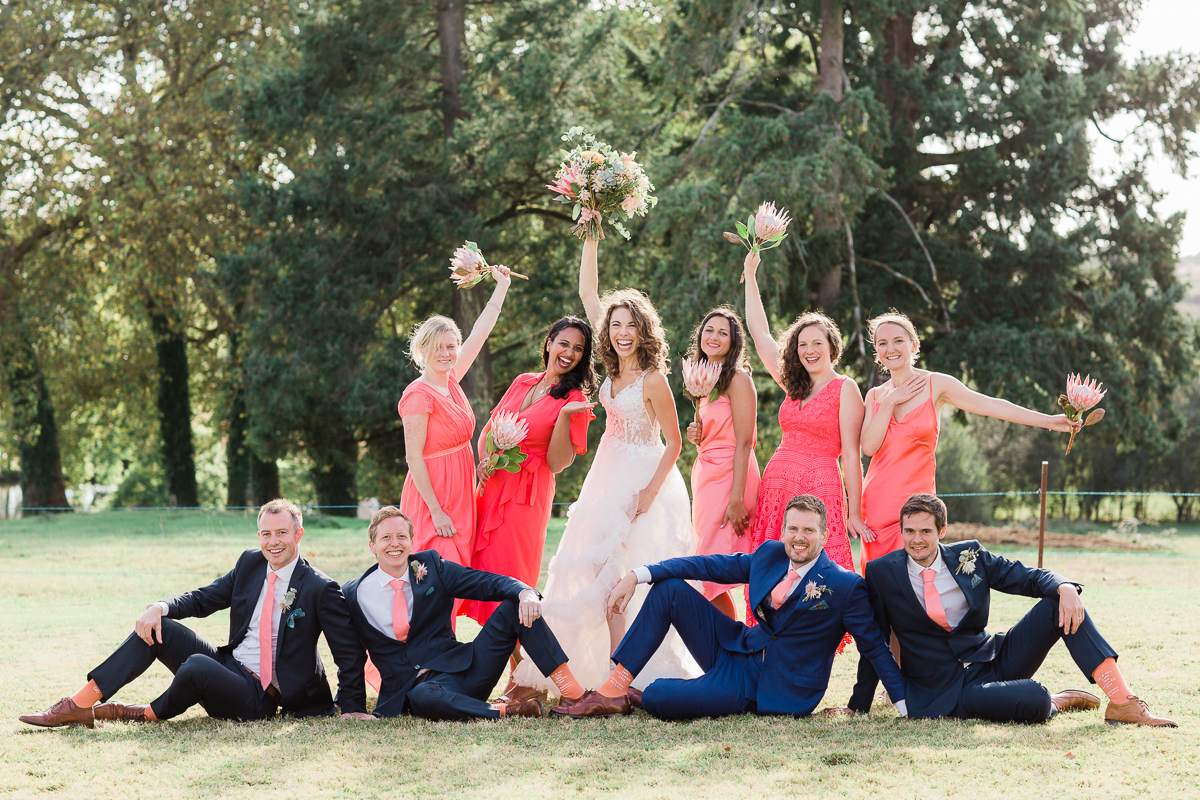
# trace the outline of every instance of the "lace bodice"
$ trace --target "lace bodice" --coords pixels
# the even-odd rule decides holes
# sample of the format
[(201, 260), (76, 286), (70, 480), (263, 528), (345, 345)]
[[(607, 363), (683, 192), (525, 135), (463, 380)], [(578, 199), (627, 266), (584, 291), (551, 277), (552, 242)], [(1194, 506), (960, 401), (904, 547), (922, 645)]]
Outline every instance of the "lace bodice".
[(662, 446), (660, 435), (660, 428), (657, 422), (650, 419), (644, 398), (643, 384), (646, 373), (645, 370), (636, 380), (617, 393), (615, 397), (611, 395), (611, 379), (606, 376), (599, 393), (600, 400), (607, 413), (607, 419), (604, 438), (616, 440), (623, 443), (638, 446)]

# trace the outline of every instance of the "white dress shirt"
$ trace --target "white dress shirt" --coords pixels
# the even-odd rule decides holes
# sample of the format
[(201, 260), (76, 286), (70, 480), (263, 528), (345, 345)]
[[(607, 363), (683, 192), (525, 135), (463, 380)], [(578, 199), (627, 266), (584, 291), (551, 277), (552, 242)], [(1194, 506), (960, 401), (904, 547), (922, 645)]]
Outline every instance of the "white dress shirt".
[[(801, 585), (801, 581), (811, 570), (815, 566), (816, 558), (802, 565), (798, 568), (794, 566), (789, 567), (789, 571), (796, 573), (797, 579), (790, 588), (784, 599), (785, 603), (792, 596)], [(640, 566), (633, 570), (639, 584), (647, 583), (651, 583), (651, 575), (648, 566)]]
[[(360, 607), (368, 622), (386, 637), (396, 640), (393, 624), (393, 605), (395, 594), (390, 582), (397, 579), (380, 568), (373, 572), (360, 582), (356, 595)], [(411, 570), (406, 566), (404, 573), (400, 578), (406, 601), (409, 622), (411, 623), (413, 611), (413, 592), (411, 580)]]
[[(262, 675), (259, 639), (259, 631), (263, 602), (265, 598), (268, 583), (267, 576), (264, 576), (261, 590), (255, 603), (248, 631), (243, 639), (232, 652), (236, 660), (256, 675)], [(271, 639), (272, 653), (276, 653), (283, 605), (294, 570), (299, 558), (298, 554), (293, 560), (275, 572), (276, 578), (273, 589), (274, 599), (274, 617), (272, 621)], [(164, 616), (169, 614), (169, 606), (164, 600), (157, 603), (162, 609)], [(271, 684), (278, 689), (277, 671), (272, 670)]]
[[(929, 568), (935, 570), (934, 587), (939, 593), (948, 624), (953, 628), (959, 625), (969, 609), (966, 598), (939, 550), (934, 561)], [(925, 608), (924, 581), (921, 573), (925, 569), (909, 556), (907, 560), (910, 582), (921, 608)]]

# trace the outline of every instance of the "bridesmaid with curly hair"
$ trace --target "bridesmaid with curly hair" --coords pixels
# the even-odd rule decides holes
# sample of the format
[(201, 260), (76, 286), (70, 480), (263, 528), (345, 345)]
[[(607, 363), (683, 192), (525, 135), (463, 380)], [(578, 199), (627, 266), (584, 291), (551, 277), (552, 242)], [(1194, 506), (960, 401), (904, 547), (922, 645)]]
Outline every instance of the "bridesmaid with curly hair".
[(783, 440), (763, 473), (751, 543), (755, 548), (768, 539), (780, 539), (784, 510), (790, 497), (808, 493), (821, 499), (828, 511), (828, 538), (825, 549), (832, 560), (848, 569), (853, 569), (852, 553), (848, 536), (870, 538), (870, 529), (862, 521), (860, 509), (862, 475), (859, 438), (864, 414), (863, 401), (856, 382), (834, 370), (842, 352), (842, 336), (835, 322), (817, 311), (801, 315), (777, 341), (772, 336), (755, 277), (760, 256), (750, 253), (744, 261), (748, 325), (758, 353), (768, 371), (788, 395), (778, 411)]
[[(757, 394), (750, 372), (743, 325), (735, 310), (727, 305), (708, 311), (693, 334), (688, 357), (697, 363), (710, 361), (723, 364), (716, 388), (718, 398), (710, 403), (707, 397), (700, 400), (697, 421), (688, 425), (687, 438), (697, 446), (697, 455), (691, 472), (693, 528), (698, 540), (697, 555), (722, 555), (751, 552), (751, 531), (760, 479), (760, 472), (754, 449), (756, 442)], [(704, 582), (704, 594), (723, 614), (735, 619), (735, 606), (730, 594), (731, 586)]]

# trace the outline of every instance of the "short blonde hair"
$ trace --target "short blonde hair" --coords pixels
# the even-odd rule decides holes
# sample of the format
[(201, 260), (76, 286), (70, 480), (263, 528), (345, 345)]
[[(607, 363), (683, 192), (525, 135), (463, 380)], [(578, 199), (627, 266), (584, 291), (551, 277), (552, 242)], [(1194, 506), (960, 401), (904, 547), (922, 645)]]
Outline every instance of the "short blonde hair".
[(290, 515), (294, 524), (295, 530), (298, 531), (303, 527), (303, 519), (301, 509), (294, 503), (286, 499), (278, 498), (269, 501), (261, 506), (257, 518), (258, 523), (261, 523), (261, 519), (265, 514), (276, 513), (286, 513)]
[(370, 522), (368, 530), (369, 541), (373, 543), (376, 537), (378, 527), (384, 521), (390, 518), (401, 518), (408, 524), (410, 536), (414, 533), (414, 527), (411, 519), (398, 508), (394, 506), (385, 506), (378, 509), (374, 514)]
[(434, 351), (446, 332), (454, 332), (459, 344), (462, 344), (462, 333), (458, 326), (453, 319), (440, 315), (434, 315), (427, 319), (414, 329), (409, 339), (408, 354), (410, 358), (419, 369), (424, 370), (428, 356)]

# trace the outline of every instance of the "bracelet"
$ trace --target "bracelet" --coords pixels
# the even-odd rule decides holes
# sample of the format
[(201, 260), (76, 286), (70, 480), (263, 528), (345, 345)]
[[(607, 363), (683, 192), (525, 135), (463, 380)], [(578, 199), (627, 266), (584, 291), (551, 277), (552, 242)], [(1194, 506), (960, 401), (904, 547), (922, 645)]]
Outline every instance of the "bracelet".
[(500, 306), (498, 305), (493, 301), (489, 300), (487, 304), (486, 305), (495, 307), (498, 312), (502, 310)]

